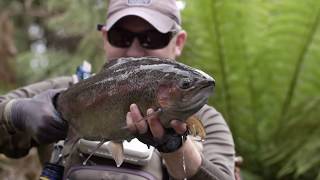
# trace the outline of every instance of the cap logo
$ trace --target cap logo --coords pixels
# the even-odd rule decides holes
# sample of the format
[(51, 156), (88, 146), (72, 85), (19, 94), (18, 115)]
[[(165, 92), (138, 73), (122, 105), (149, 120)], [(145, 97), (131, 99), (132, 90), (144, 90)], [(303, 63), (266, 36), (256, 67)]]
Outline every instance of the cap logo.
[(149, 6), (152, 2), (152, 0), (127, 0), (127, 4), (130, 6)]

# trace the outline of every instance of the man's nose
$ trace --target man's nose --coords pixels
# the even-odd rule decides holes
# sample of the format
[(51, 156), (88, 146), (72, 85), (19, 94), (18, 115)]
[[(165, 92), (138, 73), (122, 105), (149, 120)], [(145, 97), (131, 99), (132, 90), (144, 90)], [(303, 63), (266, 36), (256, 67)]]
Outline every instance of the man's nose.
[(137, 38), (134, 38), (134, 39), (130, 47), (128, 47), (127, 52), (126, 51), (128, 57), (140, 57), (145, 56), (145, 49), (142, 47), (141, 46)]

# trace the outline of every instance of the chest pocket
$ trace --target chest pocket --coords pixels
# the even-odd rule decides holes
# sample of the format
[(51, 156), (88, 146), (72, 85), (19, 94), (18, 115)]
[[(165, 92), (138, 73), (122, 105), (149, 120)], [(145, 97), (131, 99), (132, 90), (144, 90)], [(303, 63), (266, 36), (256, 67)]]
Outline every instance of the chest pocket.
[(105, 165), (103, 166), (77, 166), (70, 168), (66, 175), (64, 179), (67, 180), (156, 180), (156, 178), (151, 174), (145, 171), (144, 171), (137, 169), (131, 169), (119, 167), (119, 168), (112, 166)]

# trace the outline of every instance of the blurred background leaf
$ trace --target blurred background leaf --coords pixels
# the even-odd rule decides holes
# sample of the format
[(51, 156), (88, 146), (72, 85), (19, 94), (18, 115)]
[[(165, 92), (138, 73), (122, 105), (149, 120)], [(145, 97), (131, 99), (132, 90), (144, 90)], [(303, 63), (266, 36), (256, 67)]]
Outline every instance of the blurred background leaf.
[[(210, 99), (210, 104), (217, 108), (223, 114), (231, 129), (235, 140), (237, 153), (245, 159), (242, 169), (244, 179), (253, 180), (265, 179), (270, 180), (295, 179), (308, 180), (315, 179), (320, 180), (320, 118), (320, 73), (319, 69), (320, 65), (320, 1), (310, 0), (301, 1), (293, 0), (185, 0), (179, 3), (186, 5), (182, 12), (183, 24), (188, 33), (188, 43), (180, 61), (208, 72), (216, 79), (217, 85), (214, 97)], [(59, 1), (51, 0), (44, 1), (36, 0), (1, 0), (0, 5), (0, 92), (4, 93), (13, 88), (52, 77), (73, 74), (77, 66), (84, 60), (91, 61), (94, 71), (98, 71), (104, 61), (103, 42), (100, 34), (95, 27), (97, 23), (104, 23), (105, 19), (107, 2), (103, 0), (63, 0)]]
[(221, 111), (226, 118), (232, 130), (236, 144), (238, 153), (244, 157), (245, 179), (255, 179), (259, 177), (263, 179), (315, 179), (320, 176), (319, 143), (320, 132), (319, 111), (319, 72), (316, 68), (320, 66), (319, 55), (319, 15), (320, 2), (311, 0), (303, 1), (288, 0), (278, 1), (259, 1), (255, 0), (233, 1), (210, 0), (196, 1), (189, 0), (184, 11), (184, 18), (185, 26), (189, 33), (189, 43), (184, 58), (186, 62), (210, 72), (217, 80), (216, 96), (209, 102)]

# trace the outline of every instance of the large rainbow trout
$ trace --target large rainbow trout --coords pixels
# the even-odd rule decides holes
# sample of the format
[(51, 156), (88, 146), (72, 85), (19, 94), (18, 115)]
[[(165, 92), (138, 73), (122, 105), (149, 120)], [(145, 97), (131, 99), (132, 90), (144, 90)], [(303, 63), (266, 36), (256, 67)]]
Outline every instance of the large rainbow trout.
[(145, 115), (147, 109), (152, 108), (158, 112), (158, 116), (165, 127), (169, 127), (170, 120), (176, 120), (185, 121), (191, 116), (202, 108), (207, 102), (209, 96), (212, 92), (214, 87), (214, 79), (203, 72), (172, 60), (149, 57), (141, 58), (121, 58), (106, 64), (99, 73), (74, 85), (60, 94), (56, 102), (57, 109), (63, 118), (69, 123), (69, 127), (80, 137), (90, 140), (114, 140), (118, 141), (125, 140), (129, 140), (135, 137), (126, 128), (126, 115), (129, 110), (130, 104), (136, 103), (140, 109), (141, 113)]

